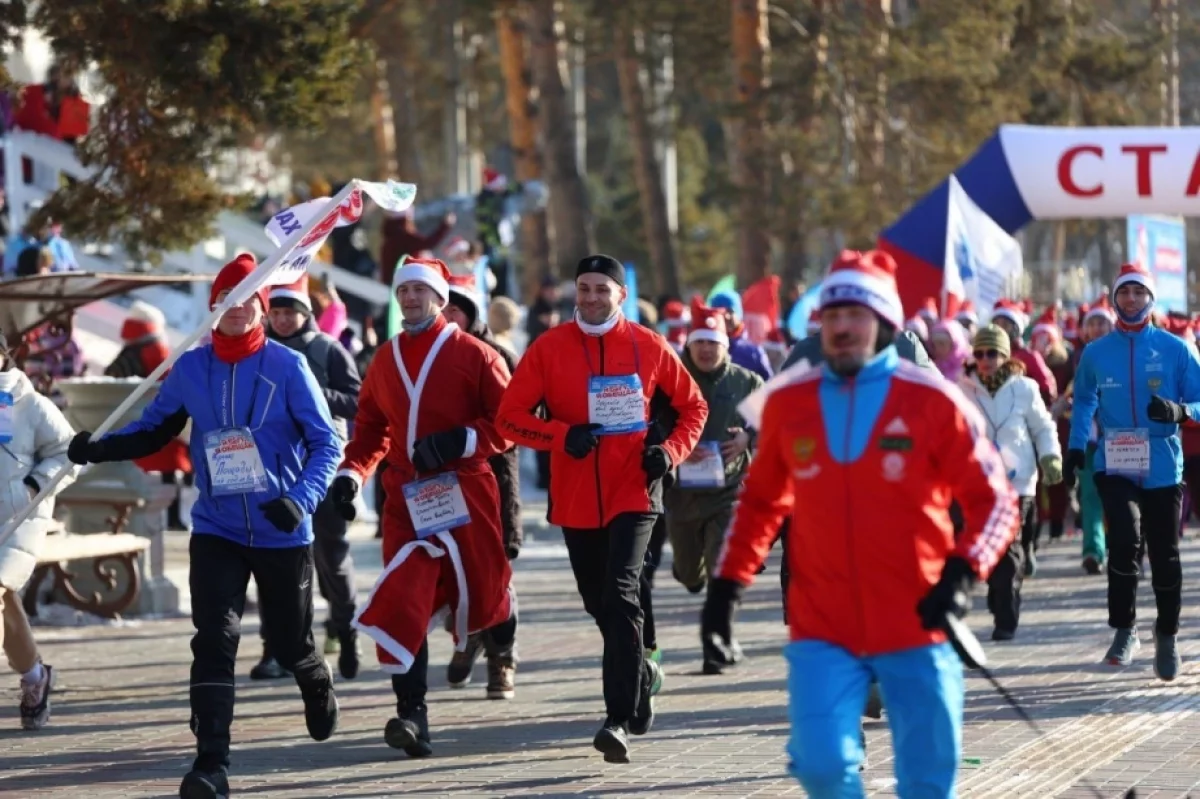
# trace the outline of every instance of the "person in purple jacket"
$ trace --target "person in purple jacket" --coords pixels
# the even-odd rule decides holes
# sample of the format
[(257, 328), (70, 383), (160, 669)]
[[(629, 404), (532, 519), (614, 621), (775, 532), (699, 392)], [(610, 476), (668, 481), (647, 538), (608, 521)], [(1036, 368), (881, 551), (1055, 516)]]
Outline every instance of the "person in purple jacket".
[(732, 362), (757, 374), (765, 381), (770, 379), (773, 374), (765, 350), (759, 345), (753, 343), (746, 337), (735, 299), (728, 294), (720, 293), (711, 299), (711, 307), (724, 310), (729, 336), (729, 356)]

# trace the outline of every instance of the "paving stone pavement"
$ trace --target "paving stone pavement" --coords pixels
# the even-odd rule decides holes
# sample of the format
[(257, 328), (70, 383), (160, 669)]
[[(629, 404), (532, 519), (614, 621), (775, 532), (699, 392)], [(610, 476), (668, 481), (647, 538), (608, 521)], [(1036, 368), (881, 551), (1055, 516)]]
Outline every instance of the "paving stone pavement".
[[(444, 668), (450, 653), (449, 635), (433, 636), (430, 708), (436, 756), (416, 762), (384, 746), (381, 729), (394, 710), (389, 684), (370, 656), (359, 680), (338, 683), (343, 717), (336, 737), (320, 745), (306, 738), (299, 695), (292, 683), (261, 684), (245, 677), (259, 652), (256, 616), (244, 618), (232, 774), (235, 795), (267, 797), (506, 796), (802, 796), (785, 772), (786, 714), (777, 560), (749, 593), (737, 630), (750, 658), (732, 679), (700, 675), (696, 625), (700, 600), (673, 583), (667, 565), (660, 571), (655, 600), (667, 676), (653, 732), (633, 741), (632, 764), (605, 765), (589, 743), (603, 713), (599, 682), (599, 635), (581, 610), (564, 553), (552, 540), (532, 546), (515, 565), (522, 612), (517, 699), (508, 703), (484, 699), (482, 662), (471, 686), (458, 692), (445, 687)], [(1181, 679), (1168, 687), (1154, 680), (1150, 667), (1152, 600), (1147, 586), (1141, 591), (1145, 646), (1135, 666), (1118, 670), (1098, 664), (1111, 636), (1105, 625), (1103, 579), (1081, 574), (1077, 541), (1056, 544), (1043, 555), (1038, 576), (1027, 583), (1025, 611), (1017, 641), (987, 647), (997, 674), (1049, 734), (1040, 738), (1026, 727), (982, 678), (970, 676), (961, 797), (1119, 797), (1136, 784), (1139, 799), (1200, 794), (1200, 668), (1189, 662)], [(37, 629), (45, 655), (59, 673), (51, 726), (33, 735), (19, 731), (15, 678), (4, 678), (0, 695), (0, 797), (172, 797), (192, 758), (187, 703), (190, 625), (184, 618), (105, 627)], [(894, 785), (886, 720), (867, 724), (871, 766), (864, 776), (869, 794), (889, 795)], [(1200, 589), (1200, 542), (1185, 541), (1185, 659), (1200, 659), (1195, 619)], [(376, 543), (365, 539), (354, 544), (364, 593), (380, 568)], [(981, 595), (970, 622), (982, 637), (991, 631)]]

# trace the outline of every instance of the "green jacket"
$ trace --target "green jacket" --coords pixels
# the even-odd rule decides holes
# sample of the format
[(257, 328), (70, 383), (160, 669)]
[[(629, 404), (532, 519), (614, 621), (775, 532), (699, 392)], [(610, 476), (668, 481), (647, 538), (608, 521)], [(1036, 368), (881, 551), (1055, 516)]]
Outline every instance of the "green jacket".
[[(732, 438), (728, 428), (745, 428), (746, 424), (737, 410), (739, 404), (752, 393), (763, 386), (764, 382), (758, 375), (745, 368), (732, 363), (727, 356), (724, 364), (707, 374), (698, 369), (685, 348), (681, 356), (684, 365), (697, 384), (708, 405), (708, 418), (701, 437), (702, 442), (723, 442)], [(750, 461), (750, 454), (748, 450), (725, 465), (725, 488), (711, 489), (673, 487), (666, 492), (665, 503), (666, 511), (675, 520), (703, 519), (722, 511), (731, 509)]]

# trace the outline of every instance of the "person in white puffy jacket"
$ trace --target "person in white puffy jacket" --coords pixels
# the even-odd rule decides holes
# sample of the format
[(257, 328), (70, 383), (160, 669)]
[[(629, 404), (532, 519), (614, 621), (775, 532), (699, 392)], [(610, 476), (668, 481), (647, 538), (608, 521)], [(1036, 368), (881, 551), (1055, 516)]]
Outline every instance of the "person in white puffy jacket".
[[(67, 457), (67, 448), (75, 432), (52, 400), (36, 392), (27, 376), (13, 365), (4, 336), (0, 334), (0, 519), (7, 522), (64, 469), (71, 470), (55, 489), (60, 492), (74, 480), (75, 472)], [(0, 643), (10, 666), (21, 675), (20, 682), (22, 726), (28, 730), (40, 729), (48, 720), (50, 711), (49, 698), (52, 685), (52, 668), (43, 664), (18, 593), (28, 581), (37, 563), (38, 552), (52, 520), (54, 500), (47, 497), (0, 547), (0, 608), (3, 618)]]
[(1008, 478), (1019, 496), (1022, 526), (1020, 542), (1014, 541), (988, 579), (988, 606), (995, 622), (992, 641), (1012, 640), (1018, 625), (1023, 577), (1034, 572), (1037, 528), (1036, 488), (1040, 463), (1046, 485), (1054, 485), (1062, 480), (1062, 455), (1054, 423), (1034, 381), (1024, 375), (1024, 364), (1011, 358), (1011, 345), (1008, 335), (1000, 327), (989, 325), (978, 330), (973, 341), (974, 370), (959, 383), (963, 391), (978, 407), (986, 421), (988, 434), (999, 451), (1008, 470)]

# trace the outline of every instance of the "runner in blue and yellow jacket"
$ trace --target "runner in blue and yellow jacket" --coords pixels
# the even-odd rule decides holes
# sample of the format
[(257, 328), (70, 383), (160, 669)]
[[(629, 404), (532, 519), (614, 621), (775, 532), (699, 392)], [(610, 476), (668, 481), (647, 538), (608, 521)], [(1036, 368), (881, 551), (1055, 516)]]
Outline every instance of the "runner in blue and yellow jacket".
[(1084, 466), (1093, 417), (1100, 433), (1094, 460), (1095, 480), (1107, 519), (1109, 624), (1117, 632), (1104, 660), (1112, 665), (1129, 666), (1140, 645), (1136, 623), (1136, 594), (1143, 552), (1148, 551), (1158, 614), (1155, 626), (1155, 674), (1166, 682), (1175, 679), (1182, 664), (1176, 642), (1182, 601), (1179, 540), (1182, 493), (1182, 449), (1179, 424), (1189, 419), (1200, 419), (1200, 357), (1179, 338), (1149, 324), (1155, 289), (1151, 275), (1139, 265), (1129, 263), (1122, 267), (1111, 294), (1117, 317), (1116, 330), (1085, 347), (1075, 376), (1072, 424), (1065, 474), (1069, 486), (1074, 482), (1076, 471)]

